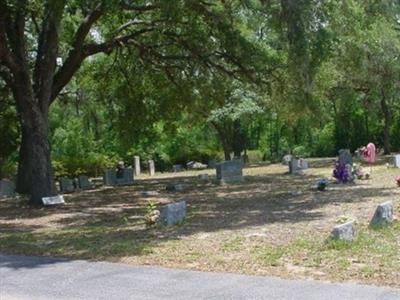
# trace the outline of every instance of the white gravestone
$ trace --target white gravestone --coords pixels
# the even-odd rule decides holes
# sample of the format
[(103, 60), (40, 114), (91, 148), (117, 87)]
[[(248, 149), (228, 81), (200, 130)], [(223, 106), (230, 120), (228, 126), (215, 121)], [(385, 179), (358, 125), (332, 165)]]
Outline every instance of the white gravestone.
[(400, 168), (400, 155), (395, 155), (393, 159), (394, 165), (394, 167), (399, 168)]
[(42, 199), (43, 205), (48, 206), (54, 205), (65, 204), (65, 203), (64, 199), (62, 195), (56, 195), (58, 196), (48, 197), (43, 197)]
[(134, 174), (135, 176), (139, 176), (141, 172), (140, 161), (140, 157), (138, 156), (134, 156)]

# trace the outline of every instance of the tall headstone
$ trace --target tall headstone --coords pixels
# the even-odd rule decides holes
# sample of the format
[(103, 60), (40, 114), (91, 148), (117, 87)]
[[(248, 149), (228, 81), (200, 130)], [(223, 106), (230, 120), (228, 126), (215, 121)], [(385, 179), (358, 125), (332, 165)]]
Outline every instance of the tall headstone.
[(134, 174), (135, 176), (139, 176), (141, 172), (140, 161), (140, 157), (138, 156), (134, 156)]
[(394, 167), (399, 168), (400, 168), (400, 155), (395, 155), (393, 159), (394, 165)]
[(149, 174), (150, 176), (154, 176), (155, 174), (155, 165), (154, 160), (149, 160), (148, 163)]
[(225, 183), (240, 182), (244, 181), (242, 172), (243, 168), (243, 162), (240, 160), (232, 160), (230, 161), (225, 161), (217, 164), (216, 167), (216, 171), (217, 179), (220, 183), (224, 184)]
[(353, 159), (349, 149), (342, 149), (340, 150), (339, 151), (339, 164), (343, 166), (348, 165), (352, 166), (353, 162)]
[(291, 174), (295, 174), (300, 170), (299, 159), (298, 159), (294, 157), (292, 157), (289, 163), (289, 173)]
[(72, 179), (63, 177), (59, 179), (60, 187), (60, 191), (64, 193), (69, 193), (74, 192), (75, 188), (74, 185), (74, 181)]
[(186, 201), (180, 201), (180, 202), (168, 204), (164, 206), (160, 209), (160, 214), (159, 223), (163, 224), (164, 225), (173, 225), (177, 224), (181, 222), (185, 219), (186, 215), (187, 208)]
[(0, 180), (0, 198), (5, 197), (10, 197), (14, 196), (15, 192), (15, 187), (13, 182), (9, 180), (3, 179), (4, 180)]

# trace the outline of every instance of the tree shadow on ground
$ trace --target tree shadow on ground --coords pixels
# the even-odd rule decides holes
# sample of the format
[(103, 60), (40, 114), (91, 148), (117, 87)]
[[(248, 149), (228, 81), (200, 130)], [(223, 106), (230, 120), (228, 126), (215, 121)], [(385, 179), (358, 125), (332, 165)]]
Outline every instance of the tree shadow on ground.
[[(222, 186), (215, 183), (215, 176), (208, 182), (203, 182), (195, 176), (180, 176), (176, 174), (170, 178), (149, 178), (139, 180), (134, 186), (112, 188), (76, 193), (67, 196), (67, 206), (33, 210), (26, 206), (8, 200), (0, 202), (0, 220), (3, 234), (0, 238), (0, 250), (6, 253), (12, 253), (66, 256), (90, 259), (146, 255), (155, 251), (160, 243), (176, 240), (202, 232), (233, 231), (275, 224), (292, 224), (312, 222), (326, 217), (320, 208), (331, 204), (356, 203), (372, 197), (383, 197), (391, 195), (390, 189), (386, 189), (354, 185), (336, 185), (326, 192), (318, 192), (313, 187), (319, 177), (313, 175), (297, 176), (277, 172), (273, 173), (246, 176), (245, 182), (236, 184)], [(188, 204), (188, 215), (184, 223), (178, 226), (166, 227), (155, 226), (151, 227), (146, 226), (143, 217), (147, 213), (146, 206), (149, 201), (161, 204), (185, 199)], [(176, 182), (186, 184), (186, 189), (180, 193), (170, 193), (165, 190), (166, 184)], [(143, 196), (141, 191), (156, 191), (159, 195)]]

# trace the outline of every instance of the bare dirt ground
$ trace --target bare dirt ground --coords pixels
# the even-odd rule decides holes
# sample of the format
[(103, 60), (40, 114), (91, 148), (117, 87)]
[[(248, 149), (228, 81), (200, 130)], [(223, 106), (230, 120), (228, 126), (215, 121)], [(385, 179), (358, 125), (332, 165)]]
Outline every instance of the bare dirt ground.
[[(47, 255), (113, 261), (134, 264), (147, 264), (189, 269), (278, 276), (289, 278), (309, 278), (333, 281), (351, 281), (400, 287), (400, 225), (397, 221), (388, 229), (374, 230), (367, 226), (378, 204), (390, 200), (395, 204), (395, 215), (400, 216), (399, 194), (400, 188), (395, 185), (394, 177), (400, 174), (400, 169), (388, 168), (383, 164), (373, 165), (371, 180), (358, 180), (354, 185), (331, 184), (325, 192), (315, 190), (316, 181), (323, 177), (330, 178), (332, 170), (332, 159), (311, 160), (310, 167), (304, 176), (286, 174), (287, 167), (280, 164), (270, 165), (251, 165), (244, 170), (245, 183), (222, 186), (214, 183), (215, 171), (211, 170), (159, 174), (151, 178), (144, 176), (138, 178), (132, 187), (104, 188), (65, 195), (67, 204), (61, 207), (34, 209), (27, 207), (21, 199), (0, 199), (0, 252), (10, 254)], [(144, 219), (147, 204), (151, 201), (160, 204), (185, 199), (188, 204), (188, 215), (186, 221), (177, 227), (146, 226)], [(356, 240), (352, 244), (334, 243), (327, 240), (334, 225), (351, 219), (355, 219), (358, 233)], [(186, 187), (184, 192), (170, 193), (165, 190), (166, 185), (172, 182), (183, 183)], [(208, 173), (211, 181), (201, 182), (196, 176), (201, 173)], [(158, 191), (158, 196), (143, 196), (142, 191)]]

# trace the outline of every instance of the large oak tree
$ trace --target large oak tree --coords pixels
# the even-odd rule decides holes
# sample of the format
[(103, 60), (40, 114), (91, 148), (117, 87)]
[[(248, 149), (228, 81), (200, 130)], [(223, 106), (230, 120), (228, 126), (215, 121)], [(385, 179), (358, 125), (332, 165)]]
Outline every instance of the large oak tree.
[(19, 156), (17, 191), (31, 195), (31, 204), (41, 204), (42, 197), (56, 194), (50, 154), (48, 115), (50, 106), (65, 88), (86, 59), (99, 53), (109, 54), (117, 49), (129, 48), (132, 54), (131, 59), (159, 66), (167, 73), (193, 61), (201, 62), (206, 67), (233, 75), (246, 73), (250, 78), (253, 71), (242, 63), (242, 57), (252, 61), (251, 43), (247, 43), (235, 26), (235, 15), (239, 2), (185, 0), (173, 1), (165, 0), (143, 1), (83, 1), (49, 0), (45, 1), (9, 0), (0, 0), (0, 77), (11, 91), (17, 108), (21, 129), (21, 142)]

